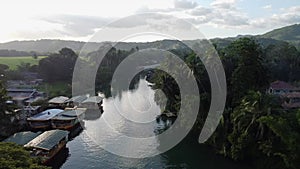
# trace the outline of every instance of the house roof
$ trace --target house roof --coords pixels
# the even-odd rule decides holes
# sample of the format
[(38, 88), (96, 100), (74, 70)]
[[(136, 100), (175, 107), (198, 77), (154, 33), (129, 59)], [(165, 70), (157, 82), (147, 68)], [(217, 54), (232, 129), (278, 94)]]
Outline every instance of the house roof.
[(293, 92), (291, 93), (290, 93), (283, 95), (283, 97), (292, 98), (300, 98), (300, 92)]
[(13, 98), (13, 100), (24, 100), (29, 98), (33, 95), (32, 94), (36, 92), (36, 89), (7, 89), (7, 95)]
[(275, 81), (271, 83), (270, 86), (271, 88), (276, 89), (295, 89), (297, 88), (293, 86), (286, 82), (282, 81)]
[(292, 108), (300, 108), (300, 102), (294, 103), (286, 103), (286, 102), (281, 105), (285, 108), (291, 109)]
[(36, 89), (24, 89), (14, 88), (10, 88), (6, 90), (8, 91), (6, 92), (26, 92), (31, 93), (37, 91)]
[(64, 111), (65, 110), (57, 109), (49, 109), (47, 110), (46, 110), (29, 118), (26, 120), (32, 120), (30, 121), (37, 120), (48, 120), (52, 118), (60, 113)]
[(38, 110), (41, 106), (26, 106), (21, 109), (15, 109), (15, 111), (23, 110), (26, 111), (34, 111)]
[(75, 96), (65, 101), (65, 103), (71, 102), (80, 103), (88, 98), (86, 97), (88, 96), (83, 96), (85, 95), (81, 96)]
[(76, 118), (82, 114), (87, 110), (85, 109), (76, 109), (72, 110), (66, 110), (60, 113), (51, 119), (56, 120), (70, 120)]
[(45, 149), (49, 150), (53, 148), (53, 147), (59, 143), (59, 141), (66, 137), (69, 133), (68, 131), (60, 130), (49, 130), (51, 131), (46, 131), (37, 137), (35, 138), (25, 145), (25, 147), (32, 147)]
[(26, 144), (41, 134), (43, 132), (35, 132), (27, 131), (25, 132), (20, 132), (16, 133), (3, 141), (4, 142), (11, 142), (15, 143), (19, 145), (24, 145)]
[(65, 101), (69, 99), (68, 97), (62, 96), (57, 96), (59, 97), (55, 97), (49, 100), (48, 103), (61, 104), (65, 102)]
[(99, 103), (104, 99), (102, 97), (98, 96), (94, 96), (90, 97), (83, 101), (82, 103)]

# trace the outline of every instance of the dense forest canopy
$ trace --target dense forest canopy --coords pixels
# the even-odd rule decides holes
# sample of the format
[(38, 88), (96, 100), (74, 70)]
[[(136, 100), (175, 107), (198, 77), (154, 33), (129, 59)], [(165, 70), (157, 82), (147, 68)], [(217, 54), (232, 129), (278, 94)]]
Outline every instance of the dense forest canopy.
[[(266, 48), (262, 48), (254, 38), (239, 38), (223, 48), (217, 48), (225, 70), (228, 87), (228, 92), (226, 106), (222, 119), (217, 129), (208, 142), (217, 152), (235, 160), (242, 161), (256, 168), (267, 169), (265, 168), (280, 169), (285, 168), (290, 169), (294, 169), (298, 168), (300, 160), (300, 149), (299, 145), (300, 137), (300, 110), (286, 110), (281, 107), (281, 98), (270, 95), (265, 92), (271, 82), (279, 79), (295, 83), (299, 82), (297, 70), (300, 70), (299, 57), (299, 52), (291, 45), (279, 46), (270, 45)], [(162, 89), (169, 97), (171, 104), (167, 104), (167, 108), (171, 111), (176, 112), (180, 109), (179, 101), (184, 98), (177, 98), (180, 92), (174, 80), (163, 72), (157, 71), (152, 81), (155, 83), (154, 87)], [(193, 71), (194, 75), (197, 79), (199, 87), (207, 86), (201, 92), (201, 103), (205, 105), (209, 105), (210, 100), (209, 83), (202, 64), (197, 61), (195, 54), (191, 53), (183, 58)], [(191, 133), (199, 133), (193, 134), (196, 140), (206, 118), (209, 106), (204, 106), (200, 109), (196, 123)], [(289, 74), (280, 71), (285, 65), (288, 70)], [(174, 66), (166, 64), (165, 67), (169, 69)], [(178, 72), (182, 71), (179, 65), (177, 66)], [(192, 96), (189, 101), (194, 101)], [(274, 59), (269, 55), (275, 55)], [(158, 103), (160, 97), (156, 97)]]

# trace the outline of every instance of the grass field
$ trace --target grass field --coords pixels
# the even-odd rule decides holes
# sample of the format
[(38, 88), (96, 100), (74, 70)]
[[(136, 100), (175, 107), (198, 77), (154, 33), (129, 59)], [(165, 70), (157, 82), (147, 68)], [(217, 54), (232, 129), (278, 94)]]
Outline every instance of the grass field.
[(19, 66), (22, 62), (25, 63), (30, 63), (32, 65), (37, 65), (40, 59), (47, 57), (48, 56), (38, 56), (38, 59), (35, 59), (31, 56), (19, 56), (15, 57), (0, 57), (0, 64), (5, 64), (9, 66), (11, 70), (15, 70), (17, 67), (18, 64)]

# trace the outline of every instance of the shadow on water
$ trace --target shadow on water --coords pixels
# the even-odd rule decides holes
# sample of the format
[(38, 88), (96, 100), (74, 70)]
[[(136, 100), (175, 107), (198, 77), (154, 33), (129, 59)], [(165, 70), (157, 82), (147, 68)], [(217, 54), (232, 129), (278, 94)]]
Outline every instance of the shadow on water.
[(82, 122), (78, 123), (70, 132), (68, 136), (68, 140), (70, 141), (77, 137), (78, 136), (83, 132), (84, 128), (84, 124), (85, 124), (83, 120)]
[(49, 161), (49, 164), (46, 165), (53, 168), (53, 169), (57, 169), (61, 168), (61, 167), (66, 161), (70, 155), (69, 152), (69, 148), (65, 147), (64, 148), (60, 150), (60, 151), (51, 161), (50, 163)]
[[(67, 153), (63, 153), (67, 156), (58, 158), (65, 163), (60, 167), (64, 169), (84, 168), (88, 169), (93, 168), (116, 168), (120, 169), (135, 168), (166, 168), (219, 169), (247, 169), (248, 167), (235, 162), (216, 154), (211, 147), (199, 144), (195, 138), (188, 136), (176, 146), (167, 152), (149, 158), (137, 159), (121, 157), (111, 153), (101, 148), (109, 145), (113, 142), (121, 145), (121, 147), (129, 151), (133, 151), (138, 145), (132, 145), (127, 143), (119, 137), (115, 137), (112, 133), (104, 133), (108, 135), (99, 135), (102, 141), (100, 142), (95, 142), (89, 135), (87, 129), (92, 130), (90, 134), (96, 134), (99, 129), (101, 118), (105, 117), (113, 123), (112, 126), (117, 128), (115, 129), (130, 136), (135, 136), (135, 134), (160, 133), (172, 124), (172, 121), (164, 118), (156, 119), (145, 128), (131, 125), (121, 118), (114, 118), (110, 116), (117, 111), (111, 106), (115, 103), (117, 107), (127, 108), (125, 113), (135, 114), (134, 110), (128, 108), (127, 105), (129, 105), (128, 98), (138, 98), (138, 96), (152, 95), (151, 99), (153, 98), (153, 90), (147, 86), (145, 79), (141, 79), (137, 89), (120, 92), (123, 93), (123, 97), (118, 96), (104, 99), (104, 110), (103, 114), (99, 111), (94, 112), (92, 111), (87, 114), (84, 120), (85, 122), (84, 131), (78, 129), (78, 131), (67, 145), (70, 151)], [(134, 102), (135, 108), (148, 108), (140, 98)], [(153, 140), (153, 143), (148, 143), (150, 148), (157, 147), (159, 144), (159, 140)], [(153, 99), (150, 104), (158, 108), (153, 111), (160, 111), (159, 107)], [(61, 165), (62, 163), (57, 162), (56, 167)]]
[(170, 150), (162, 154), (163, 160), (165, 164), (164, 168), (184, 168), (199, 169), (197, 168), (206, 169), (250, 169), (250, 167), (244, 165), (236, 162), (229, 159), (227, 159), (220, 155), (218, 155), (213, 151), (212, 147), (203, 144), (199, 144), (195, 138), (188, 135), (185, 139), (180, 142), (180, 143)]
[[(69, 149), (67, 146), (65, 147), (59, 151), (59, 153), (55, 155), (47, 165), (48, 166), (52, 167), (53, 169), (57, 169), (61, 168), (61, 167), (67, 160), (69, 156), (71, 156), (70, 152), (69, 154)], [(84, 129), (84, 122), (80, 122), (82, 123), (78, 123), (70, 132), (68, 136), (68, 140), (71, 141), (74, 139), (82, 133)]]

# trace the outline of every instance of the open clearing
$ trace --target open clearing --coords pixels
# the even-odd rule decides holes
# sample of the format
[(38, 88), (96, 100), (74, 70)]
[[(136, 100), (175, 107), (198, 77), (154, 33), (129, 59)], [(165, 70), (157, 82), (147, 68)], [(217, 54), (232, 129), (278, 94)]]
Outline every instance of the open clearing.
[(10, 57), (0, 57), (0, 64), (4, 64), (8, 65), (11, 70), (14, 70), (18, 68), (16, 67), (22, 63), (30, 63), (32, 65), (38, 65), (39, 60), (48, 56), (39, 56), (37, 57), (39, 58), (35, 59), (31, 56), (18, 56), (14, 57), (13, 55), (13, 57), (9, 56)]

